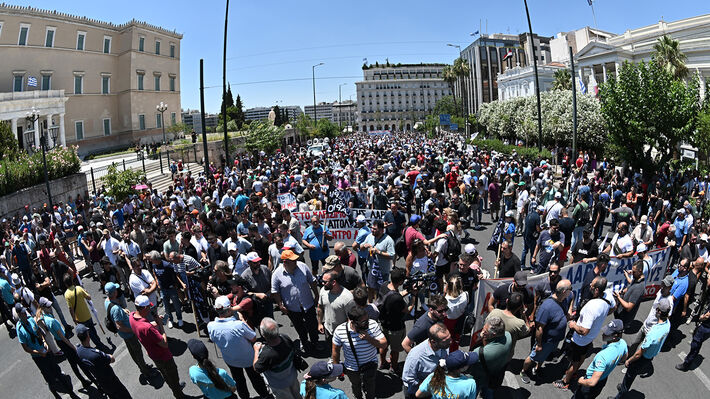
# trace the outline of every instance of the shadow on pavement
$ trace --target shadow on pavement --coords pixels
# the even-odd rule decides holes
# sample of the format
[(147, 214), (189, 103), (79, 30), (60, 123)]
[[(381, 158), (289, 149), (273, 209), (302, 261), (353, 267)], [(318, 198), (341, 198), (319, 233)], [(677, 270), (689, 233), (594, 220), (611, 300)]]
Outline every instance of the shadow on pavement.
[(520, 399), (524, 399), (528, 398), (532, 396), (530, 391), (529, 391), (523, 387), (516, 389), (506, 386), (502, 386), (494, 392), (494, 398), (508, 399), (515, 398)]
[(383, 372), (378, 370), (376, 374), (376, 397), (380, 398), (393, 397), (400, 397), (402, 393), (402, 383), (400, 378), (396, 374), (388, 373)]

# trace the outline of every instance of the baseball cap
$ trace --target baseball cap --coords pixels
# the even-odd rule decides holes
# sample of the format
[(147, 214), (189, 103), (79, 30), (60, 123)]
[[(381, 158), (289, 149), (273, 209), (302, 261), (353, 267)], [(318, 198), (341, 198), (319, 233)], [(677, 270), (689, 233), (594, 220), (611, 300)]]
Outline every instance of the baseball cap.
[(477, 352), (464, 352), (460, 350), (456, 350), (448, 355), (445, 360), (446, 368), (449, 370), (455, 370), (460, 369), (478, 362), (479, 360), (479, 356)]
[(105, 285), (104, 289), (107, 294), (117, 291), (119, 289), (119, 285), (113, 282), (107, 282)]
[(685, 209), (683, 208), (679, 208), (677, 212), (681, 214), (684, 214), (685, 213)]
[(543, 212), (545, 211), (545, 207), (542, 205), (538, 205), (537, 209), (539, 212)]
[(258, 262), (262, 260), (262, 259), (257, 253), (252, 251), (253, 252), (250, 252), (246, 255), (247, 261), (252, 262)]
[(706, 233), (702, 233), (699, 238), (700, 242), (701, 241), (707, 242), (709, 239), (708, 235)]
[(642, 215), (640, 219), (640, 224), (644, 224), (644, 225), (648, 223), (648, 219), (647, 215)]
[(78, 338), (82, 340), (86, 338), (88, 336), (89, 332), (89, 328), (85, 326), (86, 325), (80, 323), (79, 325), (78, 323), (75, 329), (75, 332)]
[(220, 310), (218, 309), (223, 309), (231, 307), (230, 299), (226, 296), (221, 296), (217, 298), (216, 298), (214, 302), (214, 308)]
[(340, 262), (340, 258), (336, 255), (332, 255), (327, 257), (325, 261), (325, 265), (323, 266), (323, 270), (326, 271), (331, 270), (337, 266)]
[(519, 271), (515, 273), (514, 278), (515, 283), (519, 286), (523, 286), (527, 285), (528, 279), (527, 273), (524, 271)]
[(153, 305), (148, 297), (144, 295), (140, 295), (136, 297), (134, 302), (135, 306), (143, 307), (152, 306), (154, 306)]
[(603, 335), (607, 336), (622, 332), (623, 332), (624, 328), (623, 322), (619, 319), (615, 319), (613, 320), (612, 320), (603, 328), (602, 333)]
[(193, 338), (189, 340), (187, 344), (188, 348), (194, 359), (201, 361), (207, 359), (209, 355), (209, 353), (204, 343), (201, 341)]
[(18, 315), (24, 311), (25, 309), (21, 302), (17, 302), (19, 303), (15, 303), (14, 308)]
[(586, 234), (592, 234), (593, 232), (593, 228), (591, 224), (587, 224), (584, 228), (583, 233)]
[(643, 243), (639, 243), (636, 249), (638, 253), (643, 252), (644, 252), (648, 250), (647, 246)]
[(237, 251), (238, 249), (236, 243), (232, 242), (230, 242), (227, 247), (228, 249), (228, 251)]
[(53, 303), (48, 299), (44, 297), (40, 297), (39, 302), (40, 307), (45, 308), (49, 308), (51, 307)]
[(410, 221), (409, 221), (411, 225), (413, 225), (417, 223), (421, 220), (421, 216), (420, 216), (416, 214), (410, 217)]
[(505, 217), (512, 217), (510, 218), (514, 217), (514, 212), (511, 210), (510, 210), (505, 213)]
[(464, 248), (464, 252), (468, 254), (472, 254), (476, 253), (476, 248), (474, 244), (470, 243), (467, 243)]
[(556, 199), (560, 199), (562, 196), (561, 192), (557, 191), (554, 196)]
[(662, 285), (669, 287), (673, 286), (673, 285), (675, 281), (674, 277), (670, 275), (667, 275), (662, 281)]
[(102, 232), (102, 234), (110, 234), (110, 233), (108, 229), (104, 229)]
[(195, 209), (194, 208), (191, 212), (191, 214), (195, 215), (199, 214), (199, 210)]
[(669, 313), (671, 309), (671, 305), (670, 301), (666, 298), (661, 298), (656, 308), (658, 310), (659, 310), (664, 313)]
[(17, 273), (13, 273), (11, 276), (12, 284), (17, 287), (21, 285), (21, 281), (20, 278)]
[(356, 223), (365, 223), (366, 221), (366, 219), (364, 215), (358, 215), (356, 218)]
[(318, 379), (341, 376), (344, 372), (344, 368), (343, 364), (337, 363), (329, 363), (325, 361), (318, 361), (312, 365), (310, 371), (305, 375), (305, 379)]
[(281, 259), (284, 260), (288, 259), (291, 260), (296, 260), (300, 257), (299, 256), (289, 249), (285, 250), (284, 250), (281, 255)]

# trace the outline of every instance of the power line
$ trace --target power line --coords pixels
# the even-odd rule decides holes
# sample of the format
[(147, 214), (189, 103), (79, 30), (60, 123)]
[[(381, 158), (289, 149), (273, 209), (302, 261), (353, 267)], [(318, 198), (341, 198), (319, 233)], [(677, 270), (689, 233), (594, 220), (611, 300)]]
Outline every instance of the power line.
[[(308, 81), (312, 80), (312, 77), (307, 77), (303, 78), (297, 78), (283, 79), (267, 80), (247, 82), (237, 82), (235, 83), (229, 82), (230, 85), (238, 86), (241, 85), (262, 84), (275, 83), (289, 82), (296, 81)], [(331, 77), (316, 77), (316, 80), (321, 80), (344, 79), (359, 79), (363, 76), (333, 76)], [(213, 86), (205, 86), (205, 89), (209, 89), (213, 88), (222, 87), (221, 85), (215, 85)]]
[[(364, 56), (342, 56), (338, 57), (324, 57), (310, 59), (306, 59), (269, 63), (245, 66), (237, 68), (228, 69), (228, 71), (232, 71), (272, 66), (291, 64), (329, 60), (358, 59), (367, 58)], [(385, 54), (369, 55), (366, 57), (387, 57), (410, 56), (420, 56), (424, 55), (433, 56), (446, 56), (451, 55), (448, 53), (404, 53), (400, 54)]]

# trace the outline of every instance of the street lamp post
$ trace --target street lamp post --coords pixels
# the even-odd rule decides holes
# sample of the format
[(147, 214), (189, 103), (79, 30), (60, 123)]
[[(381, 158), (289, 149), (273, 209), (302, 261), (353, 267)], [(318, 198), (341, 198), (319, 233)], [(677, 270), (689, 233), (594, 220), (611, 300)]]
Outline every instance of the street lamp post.
[[(463, 87), (464, 83), (463, 81), (459, 79), (458, 72), (457, 75), (457, 80), (460, 87), (461, 109), (461, 113), (462, 111), (461, 117), (466, 120), (469, 118), (466, 118), (464, 108), (464, 100), (463, 91), (464, 93)], [(459, 45), (451, 44), (447, 44), (447, 46), (454, 47), (458, 49), (459, 53), (459, 58), (463, 58), (461, 56), (461, 46)], [(464, 126), (464, 129), (466, 129), (466, 126)]]
[(314, 126), (316, 126), (317, 119), (316, 118), (316, 102), (315, 73), (315, 67), (320, 66), (325, 64), (321, 62), (317, 64), (312, 66), (312, 70), (313, 94), (313, 106), (314, 106), (313, 110), (314, 122)]
[[(49, 208), (53, 210), (53, 204), (51, 192), (48, 175), (48, 171), (46, 159), (46, 151), (54, 148), (57, 137), (57, 128), (53, 127), (49, 127), (48, 129), (52, 139), (52, 147), (49, 146), (47, 133), (42, 130), (42, 124), (38, 123), (37, 125), (40, 130), (40, 146), (42, 151), (43, 167), (44, 177), (47, 191)], [(34, 123), (38, 121), (39, 117), (39, 112), (33, 107), (31, 111), (26, 113), (26, 120), (34, 126)], [(28, 136), (30, 148), (34, 146), (34, 134)]]
[(168, 109), (168, 105), (162, 102), (156, 106), (156, 110), (161, 113), (161, 123), (163, 139), (163, 145), (167, 145), (165, 129), (164, 116), (164, 112)]
[(529, 30), (530, 35), (531, 49), (533, 61), (534, 68), (535, 84), (535, 88), (537, 100), (537, 108), (538, 116), (537, 114), (538, 124), (538, 150), (541, 151), (542, 149), (542, 129), (541, 114), (540, 95), (539, 82), (537, 62), (537, 58), (535, 52), (535, 46), (533, 32), (531, 24), (527, 2), (527, 0), (524, 0), (525, 8)]
[(339, 87), (339, 106), (338, 115), (339, 127), (342, 134), (342, 103), (341, 88), (342, 86), (348, 84), (346, 83), (341, 83), (343, 84), (339, 84), (338, 89)]

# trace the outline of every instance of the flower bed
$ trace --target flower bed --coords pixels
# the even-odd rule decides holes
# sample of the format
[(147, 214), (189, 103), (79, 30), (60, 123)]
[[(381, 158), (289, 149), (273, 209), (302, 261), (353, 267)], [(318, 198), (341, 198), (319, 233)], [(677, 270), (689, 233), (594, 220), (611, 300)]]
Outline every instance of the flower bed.
[[(41, 150), (33, 154), (21, 153), (17, 159), (13, 160), (0, 159), (0, 196), (15, 192), (24, 188), (30, 187), (44, 182), (44, 174), (42, 156)], [(47, 166), (48, 176), (50, 180), (58, 179), (76, 173), (80, 171), (81, 162), (77, 154), (77, 147), (74, 146), (70, 147), (58, 147), (46, 153)]]

